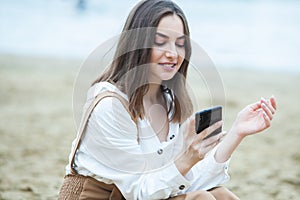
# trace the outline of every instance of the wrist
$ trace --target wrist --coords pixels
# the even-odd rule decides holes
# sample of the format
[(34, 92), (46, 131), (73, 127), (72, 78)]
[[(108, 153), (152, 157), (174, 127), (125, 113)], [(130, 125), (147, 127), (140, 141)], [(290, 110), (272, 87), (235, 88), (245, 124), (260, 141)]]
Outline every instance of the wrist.
[(189, 159), (189, 154), (188, 156), (187, 152), (182, 153), (178, 158), (177, 156), (177, 158), (174, 163), (175, 163), (176, 166), (179, 172), (184, 176), (188, 173), (191, 168), (198, 162), (193, 159)]
[(244, 134), (243, 133), (240, 129), (239, 131), (239, 128), (234, 124), (230, 130), (229, 133), (231, 136), (232, 137), (233, 137), (237, 140), (243, 140), (246, 135)]
[(177, 159), (174, 163), (175, 163), (175, 165), (180, 173), (184, 176), (187, 174), (190, 169), (189, 165), (181, 159)]

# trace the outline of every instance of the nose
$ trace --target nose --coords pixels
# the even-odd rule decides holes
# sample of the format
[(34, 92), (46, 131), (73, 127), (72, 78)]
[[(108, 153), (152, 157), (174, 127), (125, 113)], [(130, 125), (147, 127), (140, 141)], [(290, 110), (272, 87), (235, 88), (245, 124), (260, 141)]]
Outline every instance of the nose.
[(178, 57), (178, 54), (177, 49), (175, 44), (171, 44), (168, 46), (171, 46), (167, 49), (166, 49), (165, 53), (166, 57), (173, 59)]

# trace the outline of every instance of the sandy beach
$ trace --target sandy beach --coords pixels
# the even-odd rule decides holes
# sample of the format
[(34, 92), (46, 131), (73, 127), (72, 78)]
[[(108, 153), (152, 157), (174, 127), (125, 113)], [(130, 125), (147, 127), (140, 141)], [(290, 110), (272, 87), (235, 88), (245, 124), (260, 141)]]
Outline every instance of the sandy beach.
[[(65, 172), (64, 168), (67, 163), (71, 142), (75, 136), (75, 123), (73, 118), (72, 103), (73, 83), (82, 61), (83, 60), (68, 60), (53, 58), (40, 58), (6, 55), (0, 55), (0, 184), (0, 200), (19, 200), (23, 199), (38, 200), (45, 200), (56, 199)], [(278, 104), (278, 111), (271, 128), (258, 135), (249, 137), (244, 141), (232, 157), (230, 169), (231, 180), (226, 185), (243, 200), (295, 200), (300, 198), (300, 153), (299, 149), (300, 135), (300, 117), (299, 99), (300, 73), (276, 72), (228, 68), (219, 70), (224, 86), (226, 97), (225, 129), (229, 129), (238, 111), (248, 104), (258, 100), (261, 96), (268, 97), (273, 94), (277, 98)]]

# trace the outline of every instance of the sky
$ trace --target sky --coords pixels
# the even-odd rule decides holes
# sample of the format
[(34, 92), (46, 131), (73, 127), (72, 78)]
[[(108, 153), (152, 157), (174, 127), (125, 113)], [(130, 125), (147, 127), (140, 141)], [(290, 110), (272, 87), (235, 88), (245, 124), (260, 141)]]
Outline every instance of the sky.
[[(216, 0), (212, 1), (206, 0), (174, 0), (184, 11), (188, 19), (191, 31), (191, 38), (205, 50), (218, 67), (240, 67), (292, 71), (300, 71), (300, 59), (298, 55), (300, 50), (300, 1), (273, 1), (251, 0), (247, 1), (237, 0), (224, 1)], [(87, 0), (85, 9), (78, 9), (76, 0), (15, 0), (5, 1), (1, 0), (0, 15), (0, 54), (9, 54), (36, 55), (84, 59), (97, 47), (111, 38), (119, 34), (130, 10), (139, 1), (135, 0), (125, 1)]]

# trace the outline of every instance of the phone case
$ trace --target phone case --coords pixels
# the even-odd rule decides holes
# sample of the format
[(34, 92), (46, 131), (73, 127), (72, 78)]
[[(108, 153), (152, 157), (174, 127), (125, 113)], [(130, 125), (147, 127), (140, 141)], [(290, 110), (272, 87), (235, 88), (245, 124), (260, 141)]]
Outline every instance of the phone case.
[[(214, 107), (200, 111), (195, 114), (195, 120), (196, 132), (197, 134), (201, 132), (205, 129), (209, 127), (211, 125), (221, 120), (222, 120), (222, 108), (221, 106), (217, 106), (215, 107)], [(222, 130), (222, 126), (214, 131), (209, 135), (204, 138), (205, 139), (206, 139), (220, 133)]]

